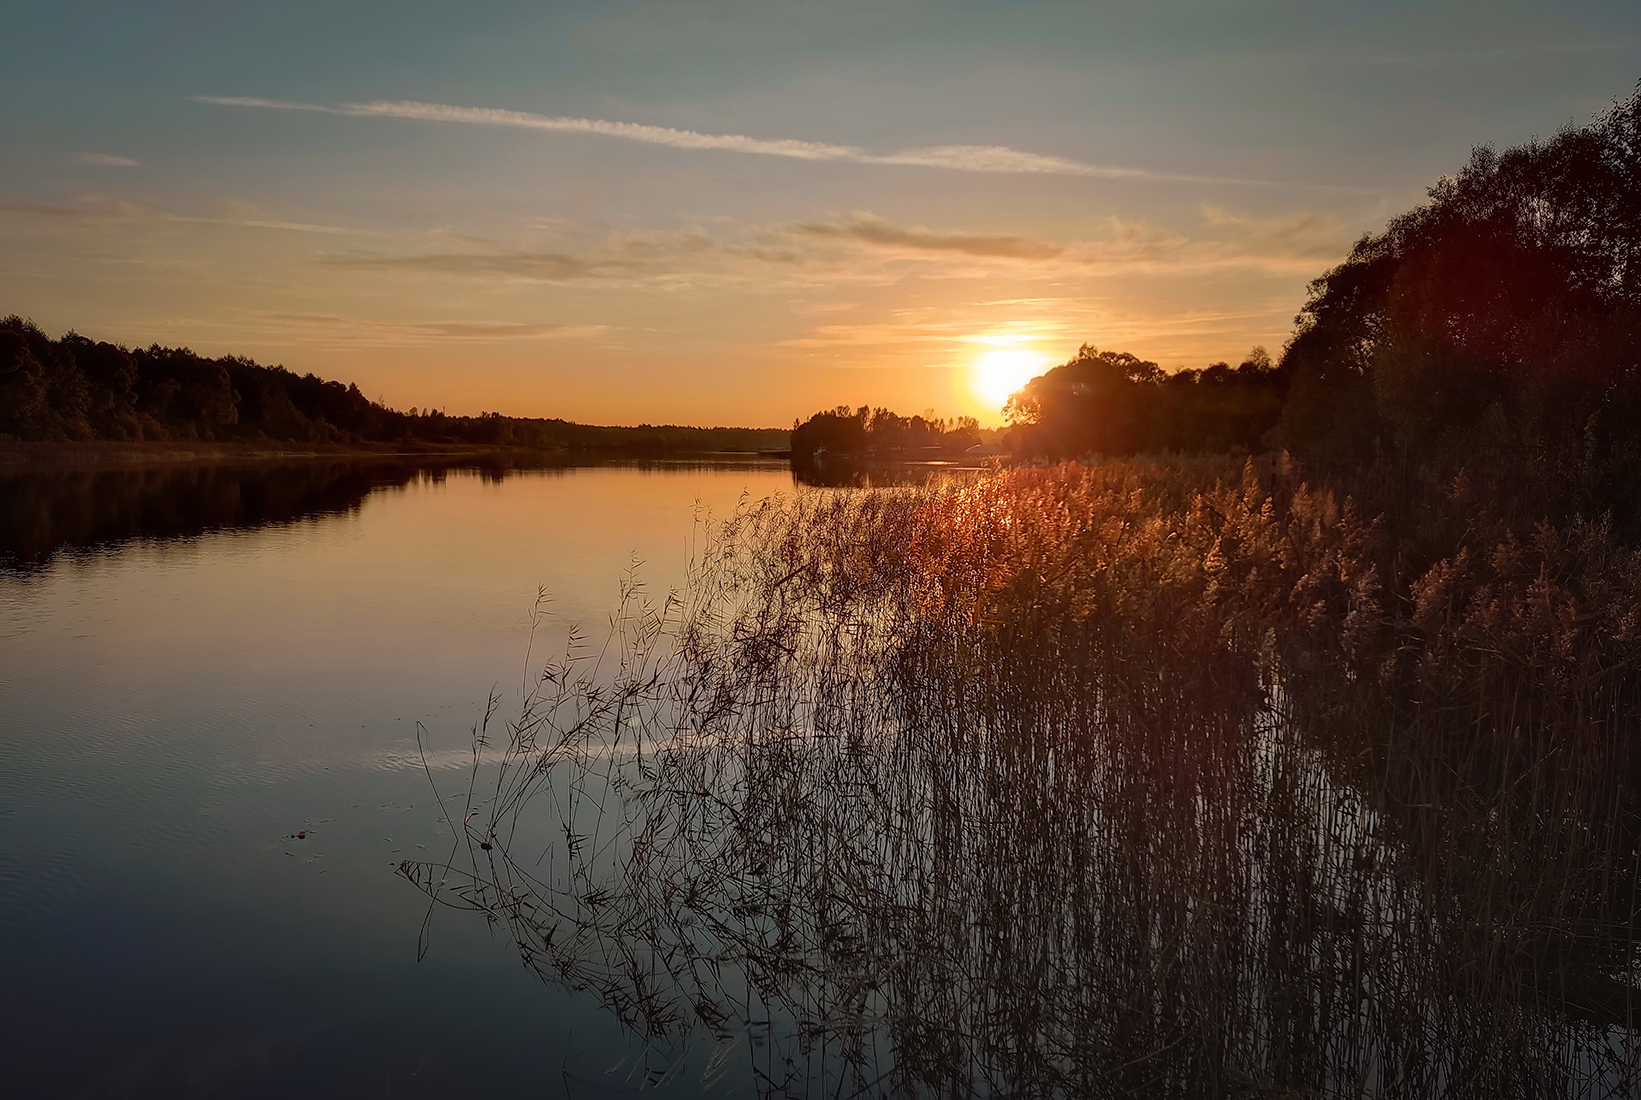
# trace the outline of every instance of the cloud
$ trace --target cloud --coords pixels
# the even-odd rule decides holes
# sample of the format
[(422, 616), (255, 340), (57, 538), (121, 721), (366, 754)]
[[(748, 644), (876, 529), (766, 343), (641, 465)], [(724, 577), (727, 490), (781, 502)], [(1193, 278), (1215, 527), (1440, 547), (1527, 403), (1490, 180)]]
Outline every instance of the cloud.
[(381, 117), (519, 128), (541, 131), (596, 134), (674, 148), (728, 151), (806, 160), (896, 166), (909, 166), (989, 174), (1029, 174), (1202, 183), (1306, 188), (1307, 184), (1154, 172), (1137, 168), (1089, 164), (1066, 158), (1025, 152), (1000, 146), (954, 145), (913, 148), (885, 154), (873, 154), (860, 147), (792, 139), (765, 139), (735, 134), (715, 134), (636, 123), (405, 101), (381, 101), (327, 105), (256, 97), (196, 96), (194, 101), (216, 105), (324, 113), (352, 117)]
[(898, 223), (861, 211), (836, 220), (752, 227), (738, 234), (716, 236), (695, 225), (671, 231), (609, 233), (599, 239), (555, 240), (551, 247), (487, 247), (480, 241), (465, 248), (395, 254), (369, 252), (335, 253), (319, 259), (328, 266), (424, 273), (482, 279), (617, 285), (679, 285), (705, 282), (814, 285), (887, 284), (912, 274), (943, 278), (983, 277), (1000, 272), (1045, 279), (1201, 273), (1229, 270), (1314, 274), (1343, 257), (1351, 243), (1335, 216), (1302, 212), (1263, 220), (1207, 207), (1199, 224), (1185, 231), (1145, 222), (1109, 218), (1102, 233), (1079, 240), (1048, 242), (1022, 236), (949, 231)]
[(1273, 272), (1316, 272), (1343, 257), (1351, 242), (1335, 215), (1303, 212), (1261, 220), (1213, 206), (1203, 208), (1201, 224), (1186, 231), (1142, 220), (1107, 219), (1104, 233), (1056, 244), (1018, 236), (941, 232), (918, 226), (899, 225), (863, 212), (838, 221), (775, 227), (773, 232), (804, 238), (855, 243), (903, 261), (945, 262), (948, 274), (980, 273), (998, 261), (1034, 267), (1042, 275), (1070, 277), (1124, 273), (1168, 274), (1231, 269), (1255, 269)]
[(395, 322), (368, 320), (327, 313), (260, 311), (255, 316), (279, 329), (309, 334), (322, 333), (325, 340), (353, 340), (377, 344), (399, 344), (417, 342), (428, 338), (468, 340), (567, 339), (597, 336), (607, 331), (607, 326), (548, 322), (465, 321)]
[(360, 234), (375, 235), (374, 231), (307, 223), (302, 223), (257, 219), (204, 217), (164, 214), (159, 217), (168, 222), (231, 226), (322, 234)]
[(896, 321), (821, 325), (812, 328), (802, 336), (779, 341), (773, 346), (800, 349), (828, 349), (832, 350), (899, 347), (931, 353), (960, 344), (972, 324), (965, 322), (947, 322), (942, 324)]
[(1040, 174), (1178, 182), (1256, 186), (1279, 186), (1308, 187), (1313, 185), (1296, 183), (1278, 184), (1273, 181), (1159, 172), (1135, 168), (1087, 164), (1066, 158), (1023, 152), (1000, 146), (948, 145), (910, 149), (884, 155), (867, 155), (855, 158), (863, 163), (919, 166), (982, 173), (1011, 174)]
[(81, 163), (90, 165), (116, 167), (140, 167), (140, 161), (126, 157), (107, 154), (82, 152), (75, 154), (75, 159)]
[(405, 101), (379, 101), (367, 103), (345, 103), (333, 106), (249, 97), (197, 96), (195, 101), (220, 105), (318, 112), (354, 117), (382, 117), (520, 128), (553, 132), (590, 133), (679, 148), (724, 150), (809, 160), (858, 160), (866, 154), (860, 148), (788, 139), (761, 139), (740, 135), (703, 133), (673, 128), (607, 120), (545, 115), (491, 108), (475, 108)]
[[(594, 233), (574, 224), (535, 226), (517, 241), (454, 240), (446, 234), (395, 249), (340, 248), (310, 255), (323, 267), (481, 280), (622, 287), (760, 286), (768, 288), (890, 284), (908, 278), (980, 278), (998, 274), (1037, 279), (1079, 279), (1134, 275), (1156, 276), (1233, 271), (1313, 276), (1345, 258), (1353, 238), (1335, 215), (1302, 211), (1263, 219), (1205, 205), (1196, 225), (1166, 226), (1143, 220), (1105, 219), (1094, 232), (1061, 241), (897, 222), (864, 211), (817, 221), (748, 226), (738, 230), (687, 225), (673, 229)], [(284, 220), (248, 204), (231, 204), (208, 216), (178, 214), (91, 195), (64, 206), (0, 199), (0, 213), (89, 225), (187, 224), (378, 240), (395, 236), (375, 231)]]
[(507, 339), (520, 338), (573, 338), (599, 335), (607, 331), (607, 327), (600, 325), (577, 325), (557, 323), (463, 322), (434, 322), (412, 326), (430, 335), (459, 338)]
[(884, 248), (909, 250), (915, 252), (954, 253), (970, 257), (1029, 260), (1053, 259), (1066, 252), (1063, 247), (1014, 236), (944, 234), (918, 227), (899, 226), (869, 214), (857, 213), (844, 223), (808, 223), (791, 227), (791, 232), (816, 237), (853, 240)]
[(613, 233), (575, 248), (482, 248), (391, 254), (358, 252), (326, 256), (319, 261), (329, 266), (548, 283), (680, 284), (686, 282), (770, 282), (772, 272), (783, 269), (796, 280), (878, 282), (890, 278), (884, 265), (931, 264), (995, 267), (999, 261), (1033, 262), (1058, 256), (1060, 248), (1018, 237), (942, 234), (918, 227), (902, 227), (866, 214), (842, 222), (758, 227), (740, 235), (717, 239), (695, 227), (669, 232)]
[(177, 214), (162, 209), (104, 196), (90, 195), (79, 198), (73, 207), (0, 199), (0, 213), (13, 213), (91, 223), (163, 223), (192, 224), (262, 229), (332, 235), (352, 235), (379, 236), (379, 232), (373, 230), (286, 221), (258, 216), (257, 208), (245, 203), (224, 203), (230, 216), (201, 216)]
[(795, 267), (814, 260), (817, 249), (796, 247), (791, 240), (766, 228), (730, 238), (716, 238), (695, 225), (674, 230), (610, 232), (597, 239), (580, 236), (573, 227), (550, 227), (555, 239), (550, 247), (486, 247), (484, 242), (473, 242), (465, 248), (395, 254), (358, 251), (328, 255), (319, 261), (329, 266), (551, 283), (672, 284), (702, 279), (743, 282), (767, 275), (771, 265)]
[(486, 252), (442, 252), (392, 256), (368, 254), (326, 257), (322, 262), (332, 266), (405, 270), (469, 276), (495, 276), (553, 282), (577, 281), (630, 272), (633, 266), (609, 258), (578, 256), (560, 253), (506, 250)]
[(22, 201), (0, 201), (0, 212), (23, 214), (40, 217), (71, 219), (82, 219), (88, 217), (88, 212), (81, 209)]
[(558, 116), (546, 116), (500, 109), (470, 108), (412, 102), (374, 102), (342, 105), (341, 113), (363, 117), (385, 117), (512, 127), (559, 132), (590, 133), (679, 148), (722, 150), (809, 160), (859, 159), (864, 153), (860, 148), (788, 139), (758, 139), (742, 135), (705, 133), (643, 124)]
[(1303, 212), (1263, 219), (1231, 213), (1217, 207), (1204, 207), (1201, 224), (1186, 231), (1143, 220), (1108, 219), (1106, 233), (1066, 246), (1066, 259), (1095, 274), (1181, 274), (1233, 270), (1261, 271), (1270, 274), (1316, 274), (1344, 258), (1352, 241), (1335, 215)]
[(133, 222), (153, 217), (155, 212), (150, 208), (138, 204), (101, 195), (87, 195), (74, 200), (75, 205), (67, 206), (18, 200), (0, 199), (0, 212), (86, 223)]
[(213, 96), (197, 96), (193, 99), (198, 102), (220, 105), (329, 113), (345, 113), (334, 108), (294, 101), (255, 97)]
[(1202, 209), (1204, 230), (1197, 248), (1204, 258), (1213, 260), (1217, 266), (1256, 264), (1287, 271), (1317, 271), (1342, 261), (1354, 241), (1337, 215), (1304, 211), (1262, 219), (1230, 212), (1218, 207), (1208, 206)]

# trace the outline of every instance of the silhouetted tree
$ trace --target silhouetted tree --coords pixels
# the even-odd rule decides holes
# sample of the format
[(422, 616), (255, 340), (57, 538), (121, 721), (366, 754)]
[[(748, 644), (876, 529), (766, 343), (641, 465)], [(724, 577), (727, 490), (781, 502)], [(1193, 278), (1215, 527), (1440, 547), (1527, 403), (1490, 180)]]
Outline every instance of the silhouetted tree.
[(179, 439), (345, 443), (364, 442), (504, 445), (561, 451), (636, 454), (780, 451), (787, 445), (787, 434), (778, 430), (641, 425), (636, 428), (578, 425), (561, 420), (513, 418), (492, 411), (475, 417), (446, 416), (441, 410), (399, 412), (367, 399), (357, 386), (261, 364), (242, 356), (202, 357), (186, 348), (151, 347), (133, 350), (69, 333), (54, 342), (29, 321), (15, 315), (0, 320), (0, 439), (33, 441)]
[(832, 410), (816, 413), (803, 423), (794, 425), (791, 438), (791, 450), (795, 460), (812, 459), (818, 455), (834, 454), (863, 455), (867, 452), (868, 427), (871, 411), (866, 405), (852, 411), (848, 406), (841, 405)]
[(1641, 90), (1585, 126), (1502, 152), (1478, 147), (1463, 170), (1430, 188), (1430, 201), (1359, 241), (1345, 262), (1314, 281), (1282, 363), (1293, 373), (1293, 387), (1280, 434), (1296, 450), (1364, 455), (1379, 447), (1511, 445), (1559, 451), (1598, 450), (1610, 457), (1635, 450), (1641, 400)]
[(26, 438), (82, 440), (94, 437), (86, 416), (92, 403), (92, 392), (71, 351), (46, 337), (36, 326), (14, 315), (0, 322), (0, 432)]
[(1103, 351), (1085, 344), (1072, 359), (1029, 382), (1009, 400), (1005, 413), (1017, 429), (1011, 434), (1011, 448), (1018, 453), (1059, 458), (1088, 454), (1117, 455), (1164, 451), (1217, 453), (1255, 450), (1281, 414), (1286, 391), (1286, 372), (1273, 366), (1266, 350), (1256, 347), (1236, 369), (1223, 362), (1201, 369), (1165, 373), (1158, 365), (1125, 352)]
[(791, 450), (795, 461), (811, 461), (818, 455), (845, 455), (857, 457), (904, 458), (959, 452), (980, 442), (979, 421), (972, 417), (960, 417), (950, 420), (919, 415), (904, 417), (886, 408), (840, 406), (817, 413), (804, 422), (794, 424), (791, 440)]

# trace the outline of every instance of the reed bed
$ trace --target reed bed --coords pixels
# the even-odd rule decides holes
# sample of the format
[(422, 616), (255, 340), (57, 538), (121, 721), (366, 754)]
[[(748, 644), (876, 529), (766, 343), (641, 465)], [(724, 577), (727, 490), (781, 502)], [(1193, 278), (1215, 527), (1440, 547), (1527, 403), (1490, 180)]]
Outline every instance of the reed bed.
[(1641, 561), (1599, 521), (1574, 520), (1518, 534), (1466, 499), (1463, 476), (1433, 485), (1444, 505), (1421, 551), (1285, 460), (1232, 468), (1066, 467), (1001, 474), (967, 486), (809, 494), (751, 505), (706, 533), (684, 590), (653, 606), (630, 584), (608, 640), (579, 639), (529, 687), (518, 714), (480, 727), (458, 849), (448, 861), (401, 868), (438, 902), (483, 913), (544, 979), (595, 992), (659, 1054), (649, 1085), (687, 1071), (706, 1085), (746, 1074), (765, 1096), (1629, 1096), (1641, 1091), (1635, 952)]

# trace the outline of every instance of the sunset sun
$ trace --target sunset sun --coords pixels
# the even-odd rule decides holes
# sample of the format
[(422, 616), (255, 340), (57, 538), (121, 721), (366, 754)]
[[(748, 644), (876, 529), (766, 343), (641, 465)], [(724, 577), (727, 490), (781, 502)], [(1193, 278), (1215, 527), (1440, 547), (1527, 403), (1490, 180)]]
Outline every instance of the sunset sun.
[(974, 392), (990, 409), (1002, 409), (1009, 397), (1034, 377), (1047, 369), (1046, 360), (1038, 353), (1020, 349), (999, 349), (986, 352), (977, 358), (973, 366), (971, 384)]

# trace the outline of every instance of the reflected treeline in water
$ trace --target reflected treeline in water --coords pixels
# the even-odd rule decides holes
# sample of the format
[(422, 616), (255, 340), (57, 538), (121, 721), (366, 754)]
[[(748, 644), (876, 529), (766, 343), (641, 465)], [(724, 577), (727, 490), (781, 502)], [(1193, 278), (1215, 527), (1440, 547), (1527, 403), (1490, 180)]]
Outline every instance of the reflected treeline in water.
[(186, 466), (128, 469), (78, 469), (0, 472), (0, 506), (8, 520), (0, 529), (0, 566), (27, 571), (43, 567), (61, 552), (100, 549), (134, 539), (181, 539), (217, 530), (248, 529), (355, 510), (371, 489), (381, 484), (404, 484), (416, 471), (371, 469), (351, 464), (312, 463), (303, 465), (246, 467)]
[(170, 540), (191, 538), (212, 531), (253, 529), (354, 512), (372, 491), (404, 487), (419, 479), (439, 482), (459, 470), (494, 483), (516, 475), (564, 475), (573, 470), (603, 465), (660, 472), (738, 468), (767, 470), (780, 465), (773, 460), (728, 456), (705, 458), (595, 461), (540, 453), (522, 452), (511, 454), (433, 456), (407, 460), (401, 456), (240, 464), (184, 464), (105, 468), (0, 468), (0, 571), (29, 572), (45, 567), (60, 552), (95, 551), (139, 539)]
[(830, 453), (818, 455), (799, 455), (795, 451), (790, 461), (795, 483), (805, 486), (824, 488), (891, 488), (928, 485), (953, 480), (971, 480), (988, 471), (976, 463), (954, 460), (912, 461), (873, 458), (842, 453)]
[[(251, 529), (355, 511), (373, 489), (407, 486), (415, 478), (443, 479), (456, 464), (382, 460), (306, 461), (296, 463), (237, 465), (174, 465), (134, 468), (0, 469), (0, 565), (0, 569), (26, 572), (45, 567), (58, 553), (101, 549), (135, 539), (180, 540), (213, 531)], [(488, 479), (500, 479), (527, 466), (504, 456), (480, 462), (469, 459), (459, 463)]]
[(1635, 946), (1641, 561), (1602, 525), (1574, 521), (1517, 538), (1451, 485), (1441, 523), (1464, 533), (1454, 554), (1388, 582), (1406, 547), (1281, 463), (1240, 472), (1123, 467), (1016, 472), (969, 485), (808, 496), (749, 508), (712, 534), (681, 593), (658, 607), (630, 599), (609, 647), (574, 640), (506, 723), (488, 716), (476, 744), (472, 784), (444, 812), (468, 826), (449, 862), (401, 867), (433, 899), (485, 914), (543, 979), (593, 991), (646, 1041), (653, 1085), (679, 1074), (768, 1096), (1523, 1096), (1633, 1096), (1641, 1086)]

